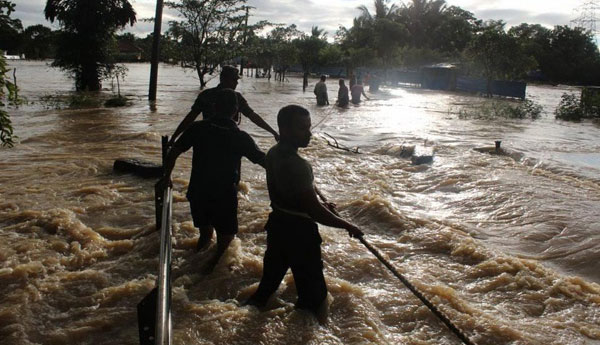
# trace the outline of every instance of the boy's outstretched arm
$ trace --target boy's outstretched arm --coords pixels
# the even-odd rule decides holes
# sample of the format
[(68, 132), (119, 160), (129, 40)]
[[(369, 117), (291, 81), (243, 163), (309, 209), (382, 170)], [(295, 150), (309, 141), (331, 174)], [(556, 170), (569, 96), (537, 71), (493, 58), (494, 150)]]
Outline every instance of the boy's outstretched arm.
[(299, 198), (299, 202), (301, 209), (306, 210), (313, 220), (324, 225), (333, 227), (346, 229), (351, 237), (360, 237), (364, 235), (362, 231), (355, 225), (336, 215), (320, 202), (319, 201), (315, 189), (307, 190), (300, 193)]
[(253, 111), (244, 114), (248, 119), (259, 127), (265, 130), (273, 135), (276, 141), (279, 141), (279, 136), (278, 132), (273, 129), (262, 117)]

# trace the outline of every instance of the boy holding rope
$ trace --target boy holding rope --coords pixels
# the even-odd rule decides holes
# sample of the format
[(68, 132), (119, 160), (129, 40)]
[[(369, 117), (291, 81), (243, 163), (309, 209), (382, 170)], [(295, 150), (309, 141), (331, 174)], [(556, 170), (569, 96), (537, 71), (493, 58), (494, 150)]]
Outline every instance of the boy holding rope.
[(346, 229), (351, 237), (361, 237), (363, 234), (359, 228), (333, 213), (335, 205), (327, 202), (321, 203), (318, 198), (320, 194), (314, 185), (314, 178), (310, 164), (296, 153), (299, 147), (307, 147), (311, 137), (311, 124), (310, 113), (305, 108), (295, 105), (288, 105), (280, 110), (277, 118), (280, 134), (280, 142), (270, 149), (266, 157), (267, 182), (272, 210), (265, 228), (267, 232), (267, 247), (264, 259), (263, 274), (258, 289), (246, 303), (259, 307), (264, 306), (272, 294), (276, 291), (288, 269), (291, 268), (298, 294), (297, 308), (308, 310), (321, 317), (326, 306), (327, 289), (323, 273), (323, 266), (321, 258), (320, 245), (322, 241), (318, 231), (317, 222), (328, 226)]

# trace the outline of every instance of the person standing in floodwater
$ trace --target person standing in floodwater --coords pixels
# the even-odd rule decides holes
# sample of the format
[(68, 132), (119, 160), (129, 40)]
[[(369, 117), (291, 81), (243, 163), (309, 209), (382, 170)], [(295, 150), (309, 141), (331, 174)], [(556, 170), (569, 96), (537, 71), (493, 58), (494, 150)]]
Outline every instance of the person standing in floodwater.
[(217, 251), (202, 271), (204, 274), (210, 273), (235, 236), (238, 231), (237, 211), (238, 203), (237, 195), (241, 168), (241, 157), (245, 156), (251, 161), (264, 167), (265, 155), (246, 132), (240, 130), (233, 119), (238, 112), (237, 93), (231, 89), (221, 89), (214, 94), (215, 112), (210, 118), (195, 122), (185, 130), (169, 151), (165, 161), (164, 176), (159, 183), (163, 185), (170, 181), (170, 176), (179, 155), (193, 147), (192, 170), (186, 196), (189, 202), (194, 225), (201, 232), (197, 244), (197, 251), (204, 249), (211, 241), (215, 228), (217, 233)]
[[(314, 312), (320, 320), (325, 316), (327, 289), (323, 273), (320, 246), (322, 240), (318, 231), (317, 222), (328, 226), (346, 229), (351, 236), (358, 237), (364, 235), (358, 227), (339, 217), (330, 210), (334, 210), (335, 204), (327, 203), (315, 187), (312, 167), (307, 161), (298, 155), (298, 148), (308, 146), (311, 136), (311, 122), (310, 113), (305, 108), (295, 105), (288, 105), (280, 110), (277, 117), (281, 140), (268, 151), (266, 158), (267, 183), (272, 209), (265, 227), (267, 234), (267, 247), (264, 258), (263, 274), (258, 289), (245, 303), (262, 308), (277, 289), (288, 269), (291, 268), (293, 274), (298, 296), (296, 307)], [(318, 200), (317, 193), (324, 200), (323, 204)]]
[(380, 80), (377, 74), (373, 74), (370, 78), (368, 83), (369, 87), (369, 91), (370, 93), (374, 93), (379, 92)]
[(365, 93), (364, 88), (360, 81), (356, 81), (358, 82), (356, 84), (352, 86), (351, 90), (352, 102), (354, 104), (359, 104), (361, 101), (361, 95), (363, 95), (367, 100), (369, 99)]
[[(220, 82), (216, 87), (207, 89), (200, 93), (197, 97), (190, 111), (176, 129), (169, 142), (171, 146), (182, 132), (183, 133), (193, 122), (201, 112), (205, 120), (214, 115), (214, 110), (215, 96), (218, 91), (222, 89), (227, 88), (235, 90), (238, 84), (239, 76), (238, 69), (232, 66), (223, 66), (220, 75)], [(245, 98), (238, 92), (236, 92), (238, 108), (238, 112), (235, 116), (234, 121), (240, 121), (239, 112), (249, 118), (253, 123), (267, 131), (273, 135), (276, 141), (279, 141), (279, 134), (251, 108)]]
[(339, 87), (337, 101), (337, 105), (340, 107), (346, 107), (349, 103), (349, 92), (348, 88), (345, 84), (345, 83), (344, 79), (340, 79), (339, 82)]
[(314, 92), (316, 96), (317, 101), (317, 105), (323, 106), (324, 105), (329, 105), (327, 90), (326, 83), (325, 84), (326, 79), (326, 75), (322, 75), (319, 82), (315, 85)]

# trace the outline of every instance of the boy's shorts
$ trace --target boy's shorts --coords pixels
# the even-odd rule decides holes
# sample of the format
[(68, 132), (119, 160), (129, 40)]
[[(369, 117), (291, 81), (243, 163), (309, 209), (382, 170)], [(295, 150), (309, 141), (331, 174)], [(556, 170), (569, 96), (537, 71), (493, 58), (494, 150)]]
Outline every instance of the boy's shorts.
[(202, 197), (189, 199), (191, 212), (194, 226), (198, 228), (209, 226), (214, 227), (217, 232), (228, 235), (235, 235), (238, 231), (238, 226), (237, 211), (238, 205), (237, 190), (233, 190), (232, 192), (221, 195), (217, 198), (204, 198)]

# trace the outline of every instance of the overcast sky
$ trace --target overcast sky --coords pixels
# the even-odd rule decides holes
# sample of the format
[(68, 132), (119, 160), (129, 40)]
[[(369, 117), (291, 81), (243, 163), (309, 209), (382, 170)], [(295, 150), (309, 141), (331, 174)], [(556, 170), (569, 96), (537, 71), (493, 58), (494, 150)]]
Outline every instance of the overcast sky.
[[(251, 20), (256, 21), (266, 19), (274, 23), (295, 24), (303, 31), (308, 32), (313, 25), (324, 28), (332, 38), (340, 24), (350, 28), (353, 18), (359, 14), (355, 7), (364, 4), (371, 10), (373, 1), (353, 0), (249, 0), (247, 4), (256, 8), (251, 13)], [(550, 27), (557, 25), (567, 25), (570, 21), (578, 16), (577, 8), (584, 0), (446, 0), (447, 4), (457, 6), (474, 13), (478, 19), (502, 19), (510, 26), (522, 23), (541, 24)], [(36, 24), (42, 24), (57, 29), (57, 24), (53, 25), (44, 19), (43, 10), (47, 0), (12, 0), (16, 5), (16, 10), (10, 17), (21, 19), (24, 27)], [(138, 22), (134, 27), (126, 30), (140, 36), (144, 36), (153, 30), (152, 24), (141, 21), (140, 19), (154, 16), (156, 2), (152, 0), (130, 0), (137, 12)], [(163, 20), (165, 24), (168, 20), (174, 20), (176, 14), (165, 8)], [(401, 6), (402, 1), (391, 1)], [(168, 25), (162, 25), (164, 30)]]

